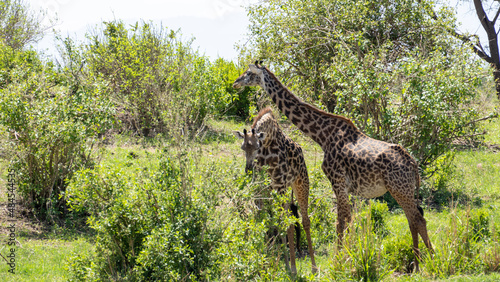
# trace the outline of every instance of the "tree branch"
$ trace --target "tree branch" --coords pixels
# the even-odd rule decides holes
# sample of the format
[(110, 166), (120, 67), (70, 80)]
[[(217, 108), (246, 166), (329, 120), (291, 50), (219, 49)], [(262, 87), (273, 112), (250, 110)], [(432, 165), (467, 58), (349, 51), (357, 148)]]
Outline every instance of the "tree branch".
[[(483, 27), (487, 34), (488, 38), (488, 42), (490, 49), (490, 57), (496, 69), (500, 69), (500, 57), (498, 45), (498, 39), (493, 22), (489, 20), (487, 15), (483, 7), (481, 0), (474, 0), (474, 4), (476, 11), (476, 13)], [(495, 21), (498, 16), (500, 9), (498, 10), (495, 19)]]
[(473, 0), (477, 16), (486, 32), (491, 29), (490, 25), (491, 23), (488, 18), (483, 8), (481, 0)]
[(495, 24), (500, 14), (500, 8), (499, 8), (496, 13), (496, 14), (494, 18), (491, 22), (493, 25)]

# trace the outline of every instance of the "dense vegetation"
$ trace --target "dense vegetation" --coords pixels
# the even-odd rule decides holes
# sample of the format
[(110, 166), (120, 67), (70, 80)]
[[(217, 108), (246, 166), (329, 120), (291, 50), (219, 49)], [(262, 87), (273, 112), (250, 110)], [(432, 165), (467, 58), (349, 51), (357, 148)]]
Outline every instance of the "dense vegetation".
[[(85, 41), (59, 37), (60, 61), (51, 61), (29, 47), (46, 29), (22, 1), (0, 1), (0, 25), (4, 34), (0, 39), (0, 168), (16, 171), (19, 195), (27, 218), (36, 218), (52, 233), (84, 233), (84, 239), (76, 240), (74, 253), (65, 258), (62, 279), (78, 281), (119, 280), (141, 281), (246, 280), (378, 280), (395, 278), (439, 279), (459, 275), (477, 276), (500, 272), (500, 215), (498, 211), (500, 165), (496, 153), (486, 148), (488, 144), (500, 143), (500, 131), (496, 122), (494, 85), (488, 73), (469, 50), (444, 31), (456, 23), (449, 8), (426, 1), (294, 1), (266, 1), (247, 8), (251, 20), (249, 45), (241, 47), (241, 63), (209, 58), (195, 50), (192, 40), (181, 40), (181, 33), (143, 21), (129, 27), (119, 20), (104, 22), (87, 33)], [(309, 258), (299, 259), (297, 278), (287, 272), (283, 259), (287, 251), (283, 242), (285, 227), (297, 220), (281, 208), (291, 195), (280, 196), (268, 189), (267, 175), (245, 176), (239, 146), (230, 131), (246, 127), (256, 111), (271, 102), (256, 88), (237, 91), (230, 86), (250, 61), (261, 58), (298, 96), (318, 107), (351, 118), (368, 136), (404, 145), (420, 163), (423, 180), (421, 192), (430, 236), (436, 250), (432, 258), (425, 250), (420, 273), (412, 275), (414, 256), (406, 217), (390, 198), (366, 201), (352, 196), (354, 214), (343, 247), (337, 247), (335, 204), (332, 190), (321, 169), (322, 151), (281, 116), (280, 124), (285, 132), (304, 147), (311, 185), (309, 204), (312, 236), (320, 273), (312, 275)], [(427, 9), (435, 9), (440, 21), (428, 16)], [(303, 251), (307, 246), (304, 233), (300, 245)], [(22, 249), (20, 260), (29, 266)], [(484, 127), (494, 131), (487, 136)]]

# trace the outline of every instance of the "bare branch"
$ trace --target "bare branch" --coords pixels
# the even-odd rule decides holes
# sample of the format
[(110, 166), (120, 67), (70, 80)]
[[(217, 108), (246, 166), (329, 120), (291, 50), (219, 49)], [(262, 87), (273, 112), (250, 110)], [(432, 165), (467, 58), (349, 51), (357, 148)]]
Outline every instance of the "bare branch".
[(474, 0), (474, 4), (477, 16), (486, 32), (491, 29), (490, 22), (482, 5), (482, 4), (481, 0)]
[(493, 25), (495, 24), (500, 14), (500, 8), (499, 8), (496, 13), (496, 14), (494, 18), (491, 22)]

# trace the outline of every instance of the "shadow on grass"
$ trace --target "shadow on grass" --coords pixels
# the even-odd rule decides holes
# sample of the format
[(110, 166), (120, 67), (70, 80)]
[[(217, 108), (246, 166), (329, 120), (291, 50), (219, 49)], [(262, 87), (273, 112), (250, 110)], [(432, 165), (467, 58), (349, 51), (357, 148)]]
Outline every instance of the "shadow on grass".
[[(448, 188), (443, 188), (432, 189), (428, 187), (421, 187), (420, 192), (419, 199), (420, 205), (433, 210), (440, 211), (445, 207), (449, 207), (451, 205), (466, 206), (470, 205), (474, 207), (483, 207), (483, 201), (480, 197), (476, 196), (472, 196), (467, 194), (462, 191), (453, 191)], [(401, 208), (397, 202), (390, 193), (387, 193), (382, 196), (376, 199), (381, 201), (386, 202), (390, 211), (395, 211)]]
[[(83, 215), (75, 216), (67, 216), (63, 219), (55, 219), (52, 223), (38, 220), (36, 216), (25, 208), (21, 207), (18, 207), (14, 220), (4, 214), (0, 218), (0, 236), (4, 237), (9, 236), (10, 232), (9, 227), (14, 226), (16, 237), (31, 240), (59, 239), (60, 240), (75, 240), (79, 238), (83, 238), (91, 242), (95, 236), (95, 231), (86, 224), (87, 217)], [(2, 210), (6, 208), (6, 203), (1, 203), (0, 206)]]

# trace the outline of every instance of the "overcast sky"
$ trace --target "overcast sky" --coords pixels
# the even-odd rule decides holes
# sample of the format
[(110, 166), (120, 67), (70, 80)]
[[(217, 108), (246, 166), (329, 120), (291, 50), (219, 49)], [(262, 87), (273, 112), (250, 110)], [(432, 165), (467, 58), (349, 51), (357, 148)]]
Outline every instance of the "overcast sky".
[[(237, 58), (237, 53), (234, 47), (237, 42), (244, 42), (249, 22), (243, 7), (253, 3), (259, 2), (259, 0), (144, 0), (138, 1), (122, 0), (28, 0), (33, 9), (42, 9), (48, 12), (47, 19), (58, 17), (58, 24), (55, 28), (64, 36), (68, 35), (75, 39), (83, 40), (85, 33), (102, 22), (118, 19), (131, 24), (141, 20), (152, 21), (165, 27), (176, 30), (180, 28), (184, 38), (196, 37), (193, 46), (213, 59), (220, 57), (230, 60)], [(474, 33), (482, 33), (481, 29), (471, 5), (467, 4), (462, 4), (458, 6), (458, 18), (463, 24), (461, 29)], [(38, 45), (38, 49), (48, 49), (48, 54), (55, 54), (54, 36), (48, 35)], [(456, 3), (460, 0), (450, 0), (450, 3)]]

